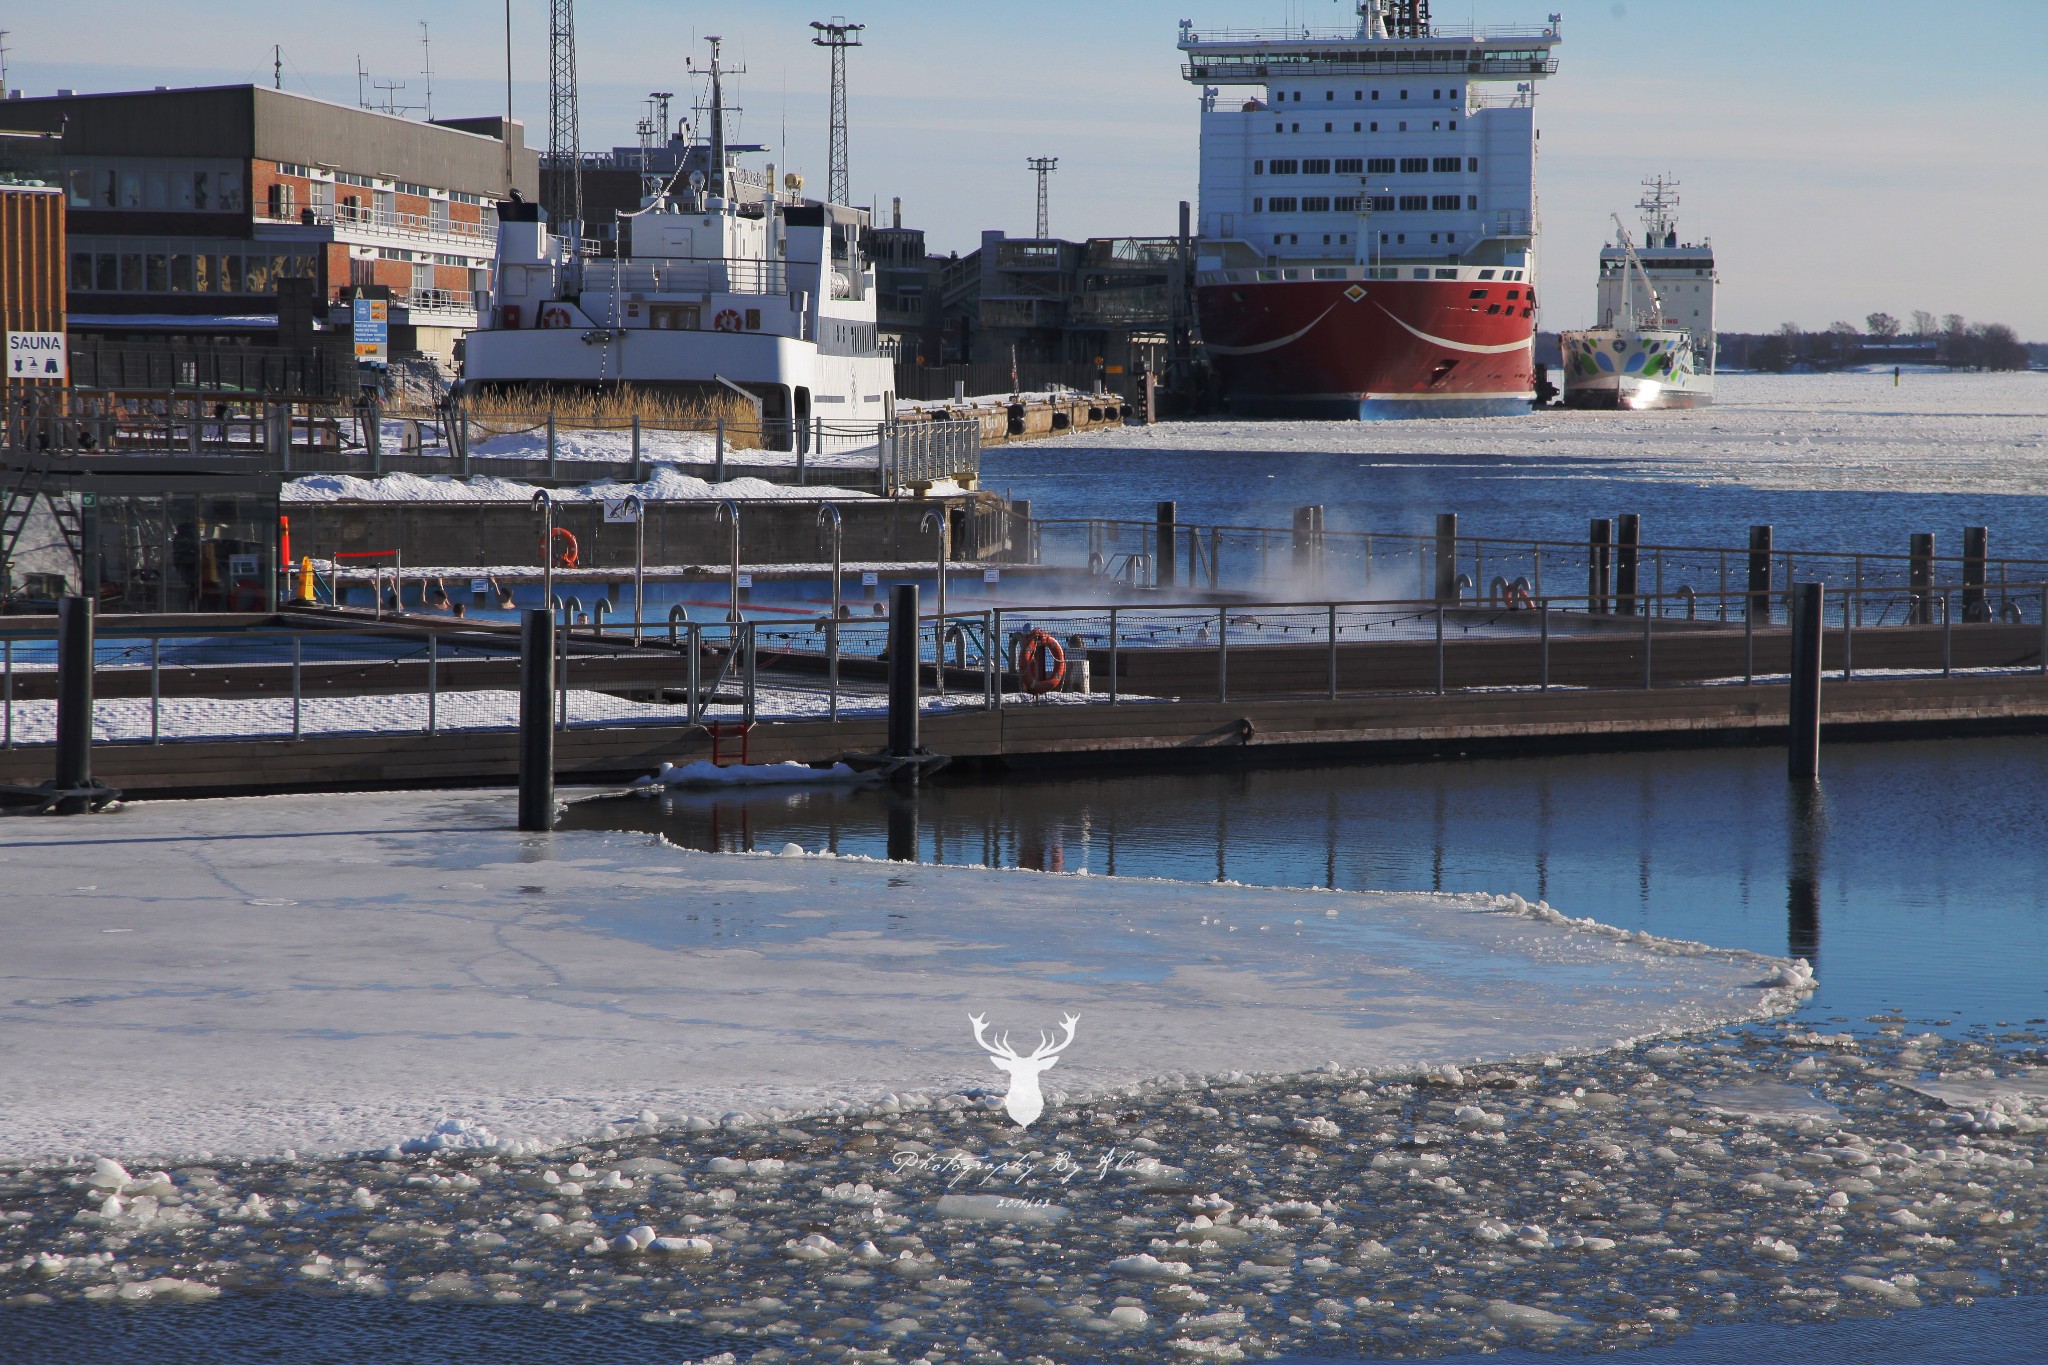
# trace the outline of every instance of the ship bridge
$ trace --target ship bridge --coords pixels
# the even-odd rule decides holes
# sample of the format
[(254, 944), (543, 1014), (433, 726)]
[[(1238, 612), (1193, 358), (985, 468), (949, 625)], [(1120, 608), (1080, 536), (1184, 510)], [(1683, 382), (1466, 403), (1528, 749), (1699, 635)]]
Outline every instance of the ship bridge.
[(1340, 31), (1201, 29), (1184, 20), (1178, 46), (1186, 54), (1181, 73), (1190, 82), (1211, 85), (1265, 85), (1277, 79), (1341, 76), (1360, 77), (1422, 75), (1457, 76), (1480, 80), (1523, 81), (1555, 74), (1558, 61), (1551, 50), (1560, 39), (1557, 23), (1533, 32), (1526, 28), (1432, 29), (1410, 37), (1372, 37), (1358, 29)]

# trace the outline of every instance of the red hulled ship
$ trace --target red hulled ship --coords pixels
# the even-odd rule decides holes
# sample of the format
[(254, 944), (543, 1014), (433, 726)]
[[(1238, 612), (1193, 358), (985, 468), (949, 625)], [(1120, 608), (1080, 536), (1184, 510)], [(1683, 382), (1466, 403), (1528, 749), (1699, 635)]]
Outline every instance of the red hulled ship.
[[(1201, 211), (1195, 299), (1202, 339), (1231, 411), (1360, 417), (1488, 415), (1527, 411), (1534, 396), (1535, 84), (1555, 69), (1556, 21), (1540, 31), (1447, 31), (1431, 24), (1428, 0), (1366, 0), (1355, 28), (1333, 33), (1181, 30), (1185, 77), (1202, 86)], [(1223, 86), (1256, 87), (1244, 96), (1224, 99)]]

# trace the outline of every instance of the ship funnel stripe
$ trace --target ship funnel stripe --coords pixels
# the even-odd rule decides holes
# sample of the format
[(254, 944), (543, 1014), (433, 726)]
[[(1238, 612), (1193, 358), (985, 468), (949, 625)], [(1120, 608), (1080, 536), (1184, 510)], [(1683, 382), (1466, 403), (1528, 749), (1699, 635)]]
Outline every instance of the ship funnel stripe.
[(1335, 310), (1337, 305), (1333, 304), (1308, 324), (1294, 333), (1276, 340), (1245, 346), (1228, 346), (1211, 343), (1205, 349), (1215, 354), (1236, 356), (1260, 354), (1273, 351), (1289, 345), (1305, 336), (1317, 326)]
[(1444, 348), (1464, 353), (1485, 355), (1504, 354), (1527, 348), (1533, 345), (1533, 336), (1509, 343), (1484, 345), (1457, 341), (1427, 333), (1407, 323), (1375, 300), (1375, 304), (1403, 329), (1418, 338)]

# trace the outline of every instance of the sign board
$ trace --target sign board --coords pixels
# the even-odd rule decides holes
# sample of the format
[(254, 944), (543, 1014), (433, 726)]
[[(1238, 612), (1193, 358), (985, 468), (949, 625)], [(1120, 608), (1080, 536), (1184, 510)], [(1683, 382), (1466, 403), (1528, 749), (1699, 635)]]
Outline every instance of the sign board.
[(616, 501), (607, 501), (604, 505), (604, 522), (616, 524), (632, 524), (642, 520), (643, 510), (641, 504), (634, 500), (621, 499)]
[(877, 571), (862, 571), (860, 580), (863, 587), (873, 587), (878, 585), (879, 577)]
[(487, 595), (489, 588), (489, 580), (482, 578), (473, 578), (470, 583), (470, 590), (473, 595), (479, 597)]
[(229, 572), (231, 580), (247, 580), (257, 578), (260, 573), (260, 558), (255, 555), (231, 555), (229, 559)]
[(62, 382), (67, 378), (66, 339), (63, 332), (11, 332), (7, 332), (7, 351), (6, 374), (9, 379), (20, 380), (36, 379)]
[(1001, 570), (993, 568), (983, 569), (982, 581), (986, 584), (996, 584), (1000, 582)]
[(738, 587), (742, 589), (747, 589), (753, 587), (753, 574), (744, 572), (738, 575)]
[(359, 297), (352, 302), (352, 324), (355, 355), (359, 364), (383, 368), (388, 366), (388, 300)]

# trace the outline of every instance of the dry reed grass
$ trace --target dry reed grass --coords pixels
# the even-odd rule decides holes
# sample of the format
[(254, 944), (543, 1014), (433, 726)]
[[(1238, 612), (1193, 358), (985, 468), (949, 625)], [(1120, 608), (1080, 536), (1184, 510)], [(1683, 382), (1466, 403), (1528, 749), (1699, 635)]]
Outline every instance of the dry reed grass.
[(625, 387), (602, 392), (577, 389), (541, 390), (488, 390), (469, 393), (463, 404), (475, 436), (482, 437), (530, 430), (544, 423), (552, 410), (559, 429), (624, 429), (637, 415), (644, 427), (710, 432), (723, 419), (728, 449), (758, 449), (762, 443), (752, 405), (729, 393), (693, 395)]

